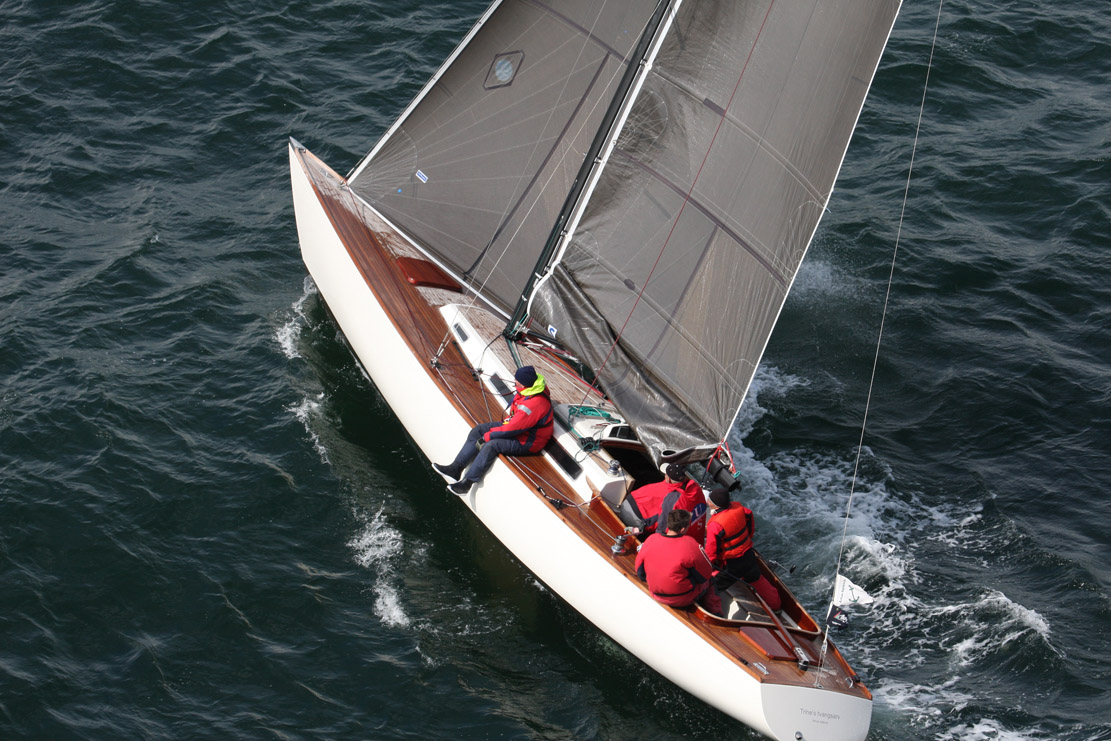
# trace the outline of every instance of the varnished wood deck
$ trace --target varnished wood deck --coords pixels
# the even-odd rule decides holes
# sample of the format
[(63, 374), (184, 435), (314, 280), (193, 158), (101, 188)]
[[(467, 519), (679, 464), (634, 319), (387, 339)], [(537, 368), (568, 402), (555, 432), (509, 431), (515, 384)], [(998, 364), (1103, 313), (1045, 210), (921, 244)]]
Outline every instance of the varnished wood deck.
[[(460, 413), (473, 424), (500, 418), (503, 404), (474, 379), (470, 365), (453, 342), (448, 342), (435, 366), (429, 363), (450, 333), (437, 307), (446, 303), (469, 303), (465, 295), (443, 290), (410, 286), (396, 260), (399, 255), (417, 255), (416, 251), (346, 190), (340, 177), (307, 151), (297, 152), (332, 223), (364, 279), (415, 356), (423, 360), (428, 374)], [(813, 620), (793, 599), (783, 608), (800, 627), (788, 630), (774, 626), (714, 619), (697, 610), (675, 611), (677, 618), (760, 682), (813, 687), (816, 669), (805, 672), (798, 668), (793, 646), (798, 645), (815, 668), (819, 665), (822, 639)], [(633, 572), (634, 554), (612, 556), (610, 549), (624, 525), (599, 497), (584, 503), (545, 457), (508, 458), (511, 468), (566, 526), (641, 589), (648, 591)], [(537, 365), (549, 380), (554, 402), (583, 403), (587, 387), (545, 356), (524, 351), (523, 362)], [(825, 689), (870, 699), (870, 692), (859, 682), (848, 689), (844, 680), (853, 673), (834, 646), (829, 644), (823, 670)], [(505, 325), (501, 318), (476, 306), (467, 309), (467, 318), (478, 331), (494, 336)], [(507, 349), (495, 348), (507, 368), (515, 367)], [(765, 566), (765, 574), (779, 584), (779, 578)]]

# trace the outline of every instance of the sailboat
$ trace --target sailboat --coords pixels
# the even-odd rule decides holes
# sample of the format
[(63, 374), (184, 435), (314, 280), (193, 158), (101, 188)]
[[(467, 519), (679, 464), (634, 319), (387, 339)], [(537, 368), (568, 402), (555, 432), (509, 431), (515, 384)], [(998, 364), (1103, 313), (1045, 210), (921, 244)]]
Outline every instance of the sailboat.
[(770, 738), (815, 741), (865, 739), (870, 725), (872, 695), (823, 629), (765, 561), (760, 566), (783, 600), (775, 611), (742, 581), (723, 594), (724, 615), (658, 603), (634, 571), (635, 545), (617, 511), (632, 489), (662, 479), (661, 465), (681, 464), (708, 486), (735, 481), (726, 439), (827, 202), (901, 3), (893, 0), (496, 0), (389, 129), (345, 177), (335, 172), (294, 139), (289, 144), (293, 197), (303, 260), (329, 310), (373, 383), (429, 461), (450, 462), (472, 425), (501, 419), (517, 368), (530, 364), (546, 378), (554, 409), (555, 437), (542, 454), (501, 459), (460, 501), (544, 584), (629, 652), (688, 692)]

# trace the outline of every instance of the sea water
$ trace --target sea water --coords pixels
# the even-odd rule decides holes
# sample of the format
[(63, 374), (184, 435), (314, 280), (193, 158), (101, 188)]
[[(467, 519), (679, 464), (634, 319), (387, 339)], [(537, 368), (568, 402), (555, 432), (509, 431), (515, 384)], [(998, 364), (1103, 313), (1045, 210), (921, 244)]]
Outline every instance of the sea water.
[[(356, 164), (483, 10), (480, 2), (165, 3), (48, 3), (35, 0), (0, 4), (3, 266), (0, 281), (0, 738), (518, 739), (753, 738), (753, 734), (644, 667), (536, 582), (444, 488), (354, 361), (299, 260), (285, 146), (292, 135), (342, 172)], [(1111, 23), (1103, 5), (1067, 0), (1049, 5), (946, 2), (933, 49), (937, 5), (905, 3), (818, 235), (730, 440), (762, 548), (814, 614), (823, 614), (837, 568), (877, 599), (834, 637), (875, 694), (873, 741), (1111, 740), (1109, 565), (1109, 235)], [(903, 199), (931, 50), (934, 54), (908, 196)]]

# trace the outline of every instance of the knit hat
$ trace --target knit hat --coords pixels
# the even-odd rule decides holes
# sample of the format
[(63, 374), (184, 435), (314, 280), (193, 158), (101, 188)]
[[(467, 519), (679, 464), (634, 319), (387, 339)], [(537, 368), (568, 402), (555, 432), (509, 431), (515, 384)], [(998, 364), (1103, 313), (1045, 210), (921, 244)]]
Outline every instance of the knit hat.
[(529, 365), (518, 368), (514, 375), (516, 382), (526, 389), (531, 387), (537, 381), (537, 373), (532, 365)]
[(718, 508), (726, 508), (730, 503), (730, 496), (728, 488), (720, 486), (715, 486), (709, 494), (710, 501)]

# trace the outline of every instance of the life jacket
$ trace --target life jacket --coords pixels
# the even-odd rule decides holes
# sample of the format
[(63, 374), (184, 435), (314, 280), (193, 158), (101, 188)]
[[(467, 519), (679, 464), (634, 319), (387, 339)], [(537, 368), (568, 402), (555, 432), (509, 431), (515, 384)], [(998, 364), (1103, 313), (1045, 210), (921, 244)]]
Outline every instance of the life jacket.
[(656, 532), (641, 545), (636, 561), (636, 569), (639, 577), (645, 580), (654, 598), (663, 603), (675, 606), (691, 605), (705, 591), (712, 573), (708, 560), (695, 540), (687, 535), (669, 535)]
[(753, 547), (752, 539), (754, 527), (754, 519), (752, 511), (739, 502), (731, 502), (728, 507), (721, 510), (711, 516), (710, 522), (720, 525), (721, 530), (713, 529), (718, 539), (715, 556), (723, 561), (738, 558)]

